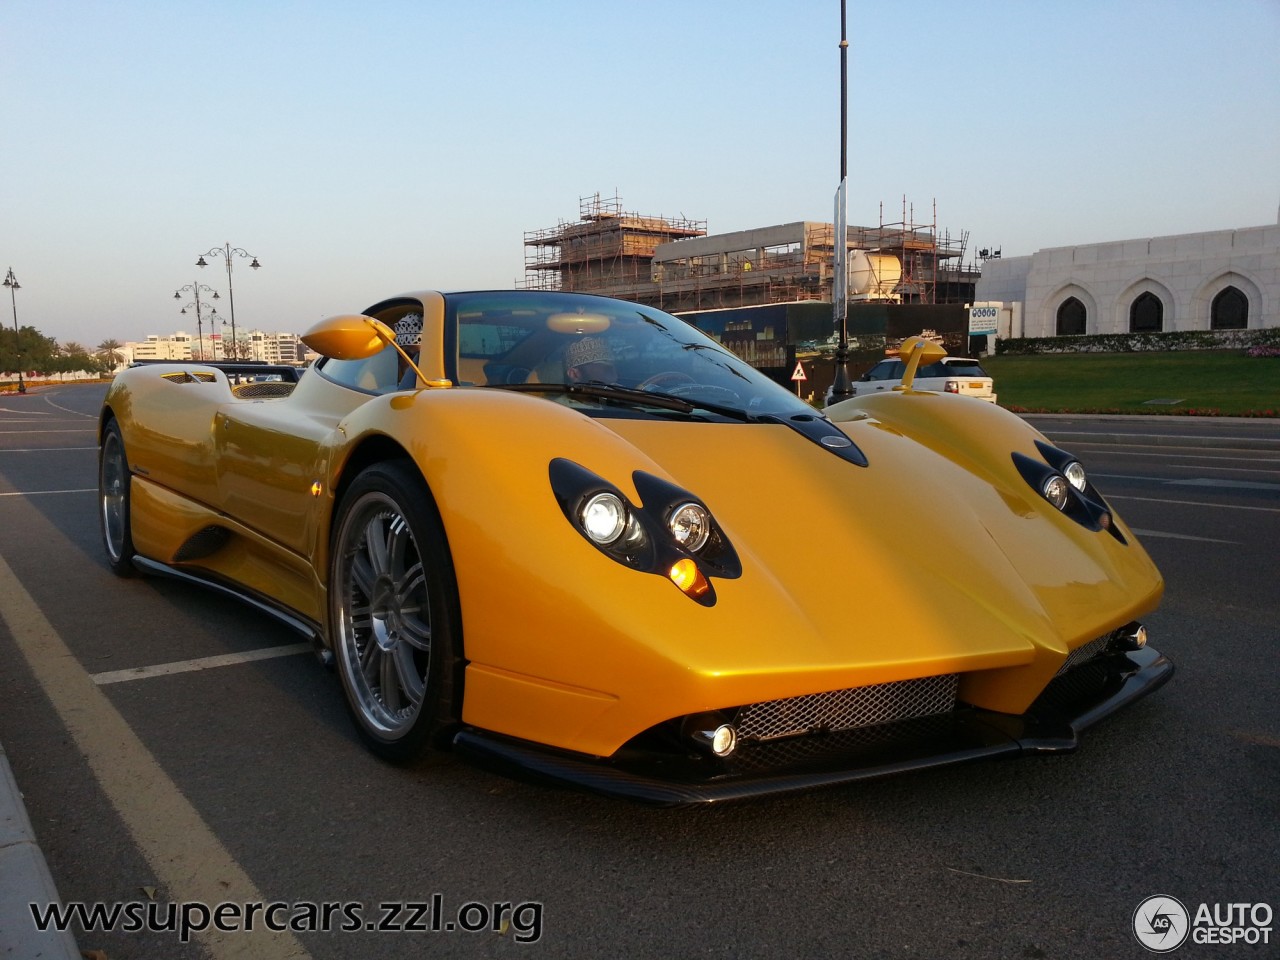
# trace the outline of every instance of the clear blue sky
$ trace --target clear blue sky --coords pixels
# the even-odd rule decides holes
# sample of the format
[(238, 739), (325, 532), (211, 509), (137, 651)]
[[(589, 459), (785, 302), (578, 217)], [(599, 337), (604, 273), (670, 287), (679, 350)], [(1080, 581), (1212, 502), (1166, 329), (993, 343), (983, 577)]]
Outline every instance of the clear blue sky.
[[(712, 233), (800, 220), (830, 220), (839, 169), (839, 0), (660, 0), (644, 3), (471, 0), (248, 2), (6, 0), (0, 13), (0, 269), (12, 266), (20, 281), (17, 319), (65, 342), (124, 341), (195, 325), (177, 314), (174, 288), (199, 280), (226, 293), (224, 270), (192, 266), (198, 254), (229, 241), (261, 258), (257, 273), (239, 259), (234, 276), (238, 325), (299, 332), (324, 315), (357, 311), (386, 296), (419, 288), (508, 287), (524, 275), (523, 232), (577, 219), (580, 196), (617, 194), (628, 211), (706, 220)], [(1280, 0), (1009, 0), (984, 2), (849, 0), (849, 222), (900, 221), (904, 195), (918, 220), (943, 229), (1013, 256), (1044, 247), (1275, 223), (1280, 187)]]

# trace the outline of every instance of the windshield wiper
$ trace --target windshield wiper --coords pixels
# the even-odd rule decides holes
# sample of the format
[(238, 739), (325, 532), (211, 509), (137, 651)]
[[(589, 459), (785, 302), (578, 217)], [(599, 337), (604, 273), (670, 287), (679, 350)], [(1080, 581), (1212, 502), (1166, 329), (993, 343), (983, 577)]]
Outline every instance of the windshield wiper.
[(563, 393), (573, 396), (585, 396), (597, 399), (643, 405), (672, 410), (687, 414), (694, 411), (696, 405), (681, 398), (661, 393), (625, 387), (600, 381), (589, 381), (581, 383), (530, 383), (493, 385), (499, 389), (529, 392)]

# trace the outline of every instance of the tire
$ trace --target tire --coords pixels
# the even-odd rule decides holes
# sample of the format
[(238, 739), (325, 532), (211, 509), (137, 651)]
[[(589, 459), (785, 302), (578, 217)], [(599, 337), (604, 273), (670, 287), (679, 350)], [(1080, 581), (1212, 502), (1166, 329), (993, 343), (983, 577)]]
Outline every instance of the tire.
[(99, 520), (103, 543), (110, 568), (117, 576), (130, 577), (138, 573), (132, 562), (136, 554), (131, 535), (131, 475), (122, 435), (116, 420), (111, 418), (104, 429), (99, 454)]
[(346, 702), (362, 740), (376, 754), (395, 763), (416, 759), (460, 717), (461, 671), (460, 614), (454, 570), (442, 523), (427, 486), (412, 466), (392, 460), (363, 470), (343, 495), (333, 524), (329, 576), (330, 639)]

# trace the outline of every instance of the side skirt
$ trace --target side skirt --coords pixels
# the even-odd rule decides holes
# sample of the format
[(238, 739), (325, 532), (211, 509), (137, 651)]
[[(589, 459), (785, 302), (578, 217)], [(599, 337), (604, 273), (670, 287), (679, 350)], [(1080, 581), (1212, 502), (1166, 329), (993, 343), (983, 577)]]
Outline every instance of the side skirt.
[(298, 633), (313, 644), (317, 658), (327, 667), (333, 666), (333, 653), (324, 645), (322, 632), (319, 625), (266, 597), (211, 575), (179, 568), (136, 555), (133, 562), (136, 567), (145, 573), (162, 576), (193, 584), (231, 598), (273, 618)]

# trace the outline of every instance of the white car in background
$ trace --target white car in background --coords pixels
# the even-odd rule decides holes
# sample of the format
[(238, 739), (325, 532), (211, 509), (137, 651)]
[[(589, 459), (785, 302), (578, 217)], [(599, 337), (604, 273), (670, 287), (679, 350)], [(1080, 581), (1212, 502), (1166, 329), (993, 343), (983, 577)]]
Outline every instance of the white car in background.
[[(977, 359), (947, 356), (937, 362), (919, 367), (912, 386), (916, 390), (947, 392), (995, 403), (998, 398), (993, 388), (993, 380), (983, 369)], [(900, 359), (889, 358), (879, 362), (851, 385), (855, 395), (865, 395), (872, 392), (892, 389), (901, 384), (905, 365)]]

